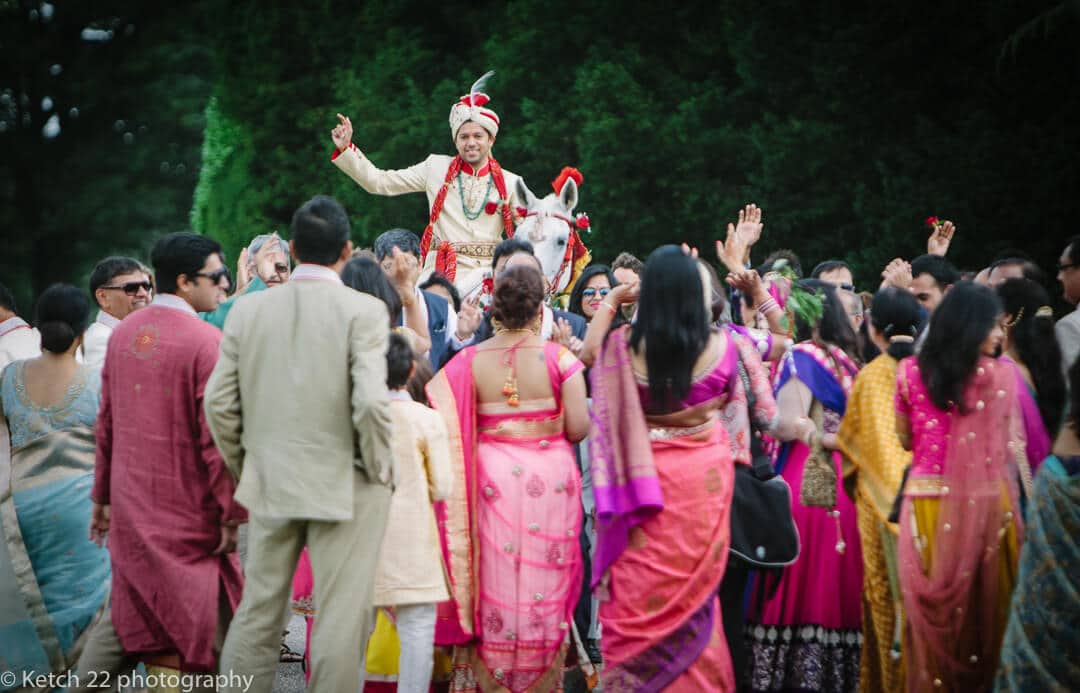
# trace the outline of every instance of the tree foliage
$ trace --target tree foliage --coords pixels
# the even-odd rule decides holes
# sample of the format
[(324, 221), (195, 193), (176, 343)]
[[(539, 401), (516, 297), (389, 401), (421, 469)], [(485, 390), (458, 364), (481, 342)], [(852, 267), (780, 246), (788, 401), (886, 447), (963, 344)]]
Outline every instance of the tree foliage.
[[(357, 244), (395, 225), (421, 231), (428, 215), (423, 194), (386, 198), (367, 195), (329, 163), (335, 112), (352, 116), (355, 142), (380, 168), (405, 168), (433, 152), (453, 153), (446, 118), (450, 105), (488, 68), (498, 72), (488, 88), (503, 125), (494, 154), (542, 195), (562, 165), (575, 165), (586, 175), (579, 208), (590, 213), (594, 230), (586, 240), (602, 262), (624, 249), (643, 255), (661, 243), (686, 241), (708, 250), (742, 203), (754, 201), (766, 210), (763, 249), (795, 247), (807, 268), (824, 258), (847, 258), (866, 287), (891, 257), (916, 255), (925, 249), (925, 216), (955, 220), (959, 231), (950, 256), (964, 268), (981, 268), (1002, 248), (1020, 246), (1049, 268), (1080, 209), (1076, 152), (1080, 150), (1080, 56), (1073, 46), (1080, 32), (1076, 0), (882, 3), (762, 3), (745, 0), (667, 5), (600, 0), (586, 4), (523, 0), (506, 3), (313, 0), (302, 5), (206, 0), (181, 8), (114, 0), (91, 11), (59, 5), (49, 25), (29, 20), (29, 4), (0, 2), (7, 21), (0, 33), (9, 61), (0, 71), (9, 100), (0, 111), (5, 159), (0, 175), (4, 228), (18, 229), (0, 261), (4, 276), (33, 277), (36, 287), (77, 274), (104, 253), (143, 249), (156, 234), (188, 225), (222, 240), (231, 259), (255, 233), (287, 229), (293, 210), (314, 193), (332, 194), (349, 210)], [(52, 140), (40, 135), (45, 114), (33, 110), (48, 91), (64, 113), (78, 100), (80, 113)], [(112, 41), (91, 44), (78, 37), (85, 26), (114, 30)], [(57, 60), (66, 66), (59, 80), (46, 73)]]

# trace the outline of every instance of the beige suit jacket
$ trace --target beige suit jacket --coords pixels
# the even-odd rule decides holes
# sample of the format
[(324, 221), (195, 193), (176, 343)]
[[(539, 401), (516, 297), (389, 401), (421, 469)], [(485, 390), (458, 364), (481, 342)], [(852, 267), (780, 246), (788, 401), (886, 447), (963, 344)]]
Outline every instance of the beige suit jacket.
[(386, 355), (390, 320), (384, 304), (374, 297), (326, 280), (296, 280), (271, 290), (245, 295), (235, 303), (224, 325), (221, 354), (205, 390), (205, 410), (211, 431), (230, 471), (239, 479), (235, 498), (252, 513), (267, 518), (290, 518), (336, 521), (352, 519), (354, 475), (358, 468), (370, 482), (389, 485), (391, 424), (386, 377)]

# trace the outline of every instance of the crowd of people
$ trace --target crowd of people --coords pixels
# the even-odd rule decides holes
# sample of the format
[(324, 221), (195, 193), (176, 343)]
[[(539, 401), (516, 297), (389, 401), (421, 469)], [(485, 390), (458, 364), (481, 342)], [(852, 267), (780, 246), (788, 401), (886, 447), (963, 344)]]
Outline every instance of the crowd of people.
[[(963, 273), (947, 259), (956, 228), (931, 218), (927, 254), (882, 267), (880, 284), (859, 288), (846, 262), (826, 259), (804, 277), (799, 256), (787, 249), (755, 262), (763, 237), (762, 210), (747, 204), (716, 245), (717, 265), (689, 246), (662, 245), (643, 262), (628, 252), (578, 273), (562, 309), (529, 239), (515, 235), (486, 245), (458, 239), (459, 258), (474, 251), (457, 282), (432, 270), (440, 240), (437, 210), (424, 238), (402, 228), (386, 231), (367, 249), (353, 249), (347, 213), (338, 201), (317, 195), (294, 212), (288, 238), (259, 234), (243, 251), (233, 274), (216, 240), (179, 232), (159, 238), (148, 259), (105, 257), (90, 274), (89, 291), (58, 283), (37, 296), (31, 325), (20, 318), (10, 292), (0, 286), (0, 604), (0, 664), (11, 671), (69, 675), (69, 690), (112, 688), (137, 666), (153, 689), (271, 691), (279, 663), (292, 654), (281, 640), (291, 610), (308, 618), (304, 666), (313, 691), (717, 691), (1080, 690), (1080, 667), (1070, 648), (1080, 619), (1080, 309), (1055, 321), (1046, 272), (1017, 250)], [(335, 164), (378, 193), (462, 191), (457, 215), (472, 209), (462, 171), (508, 201), (507, 184), (489, 152), (499, 123), (474, 89), (450, 114), (460, 158), (425, 161), (419, 173), (379, 171), (351, 143), (352, 123), (334, 128)], [(1070, 304), (1080, 303), (1080, 235), (1063, 243), (1056, 276)], [(472, 289), (477, 273), (492, 280), (483, 301)], [(497, 239), (509, 216), (487, 213)]]

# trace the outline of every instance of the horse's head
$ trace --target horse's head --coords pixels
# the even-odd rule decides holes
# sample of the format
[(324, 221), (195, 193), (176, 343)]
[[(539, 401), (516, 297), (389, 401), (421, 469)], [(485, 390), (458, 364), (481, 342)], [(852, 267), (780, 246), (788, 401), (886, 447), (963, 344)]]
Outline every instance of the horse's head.
[(571, 232), (574, 228), (573, 211), (578, 201), (577, 183), (571, 178), (567, 179), (558, 195), (551, 193), (540, 200), (529, 190), (522, 179), (517, 178), (515, 195), (527, 214), (514, 235), (532, 243), (536, 257), (540, 260), (544, 274), (552, 286), (553, 293), (557, 295), (565, 288), (570, 279), (570, 270), (560, 271), (563, 267)]

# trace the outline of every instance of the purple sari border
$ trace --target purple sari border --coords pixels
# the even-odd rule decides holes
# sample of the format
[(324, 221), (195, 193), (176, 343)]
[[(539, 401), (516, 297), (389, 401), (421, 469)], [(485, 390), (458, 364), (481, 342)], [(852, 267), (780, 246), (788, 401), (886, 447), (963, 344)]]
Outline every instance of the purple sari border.
[(713, 595), (678, 628), (654, 646), (647, 649), (636, 656), (618, 665), (610, 667), (602, 674), (605, 690), (614, 692), (633, 691), (644, 693), (658, 693), (664, 690), (695, 663), (708, 646), (712, 637), (716, 615), (717, 597)]

